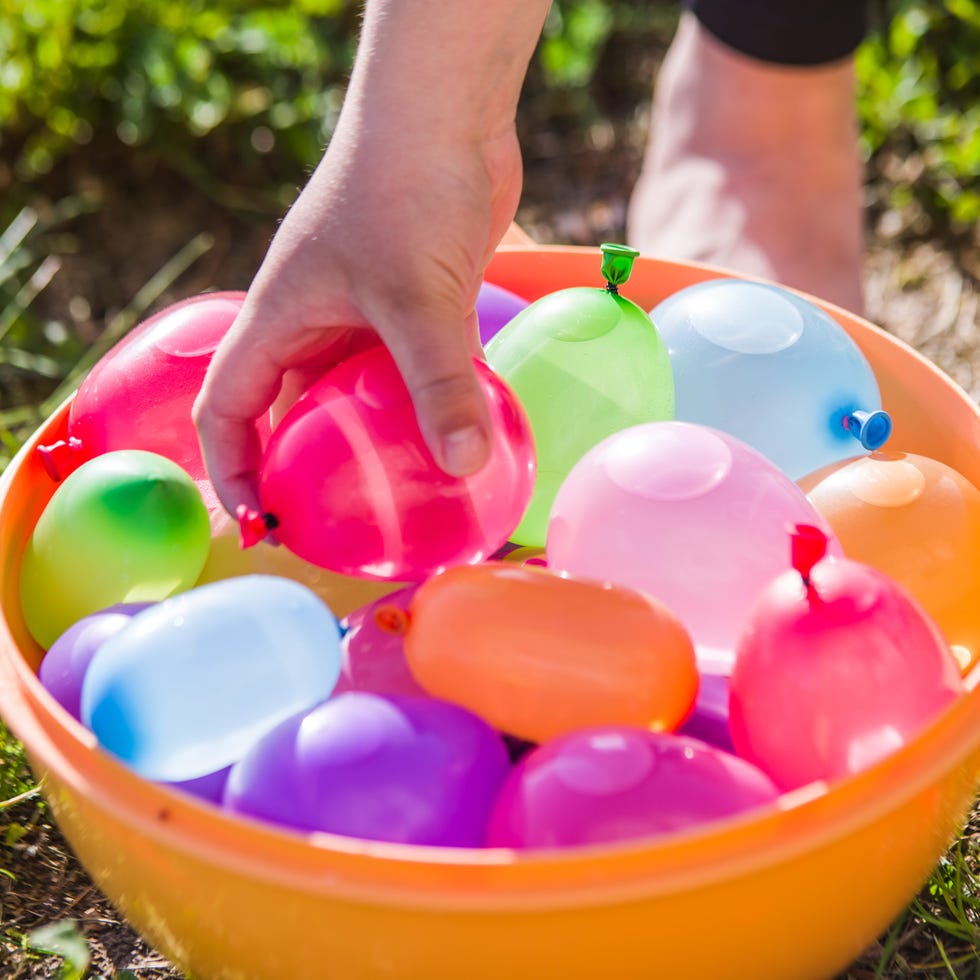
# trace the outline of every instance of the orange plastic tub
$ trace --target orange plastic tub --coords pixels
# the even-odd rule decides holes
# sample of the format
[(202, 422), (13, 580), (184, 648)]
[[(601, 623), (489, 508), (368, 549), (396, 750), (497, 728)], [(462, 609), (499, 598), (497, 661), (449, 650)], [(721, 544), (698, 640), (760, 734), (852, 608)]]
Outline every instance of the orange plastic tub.
[[(142, 781), (97, 748), (94, 739), (49, 697), (34, 676), (40, 653), (24, 629), (17, 598), (17, 571), (26, 538), (53, 488), (33, 454), (33, 445), (63, 436), (67, 410), (59, 411), (11, 465), (0, 482), (0, 713), (24, 743), (63, 831), (100, 887), (153, 945), (196, 978), (344, 979), (536, 978), (729, 978), (788, 980), (832, 976), (860, 954), (905, 906), (947, 848), (973, 802), (980, 773), (980, 669), (967, 675), (968, 692), (915, 741), (873, 768), (831, 788), (813, 785), (785, 796), (779, 809), (714, 824), (697, 831), (617, 845), (536, 854), (415, 848), (320, 835), (303, 836), (224, 816), (212, 807)], [(854, 337), (877, 370), (885, 407), (894, 419), (893, 448), (935, 456), (980, 485), (980, 417), (975, 406), (948, 378), (903, 344), (856, 317), (826, 306)], [(599, 266), (595, 249), (509, 246), (497, 253), (487, 278), (529, 298), (571, 285), (595, 285)], [(719, 273), (706, 267), (639, 259), (624, 293), (648, 309), (672, 291)]]

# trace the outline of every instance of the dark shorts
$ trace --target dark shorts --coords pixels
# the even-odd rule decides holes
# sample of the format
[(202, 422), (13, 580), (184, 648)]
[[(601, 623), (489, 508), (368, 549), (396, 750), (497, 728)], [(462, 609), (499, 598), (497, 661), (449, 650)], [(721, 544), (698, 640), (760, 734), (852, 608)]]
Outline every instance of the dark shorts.
[(800, 0), (685, 0), (686, 5), (710, 33), (723, 43), (745, 54), (765, 61), (789, 65), (816, 65), (835, 61), (852, 53), (862, 40), (867, 29), (867, 10), (865, 0), (823, 0), (819, 3)]

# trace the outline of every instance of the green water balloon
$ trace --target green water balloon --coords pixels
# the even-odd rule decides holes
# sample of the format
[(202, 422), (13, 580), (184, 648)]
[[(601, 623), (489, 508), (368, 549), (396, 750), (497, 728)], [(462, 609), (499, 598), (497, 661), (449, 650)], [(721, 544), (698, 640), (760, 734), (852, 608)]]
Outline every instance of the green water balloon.
[(674, 419), (674, 390), (672, 370), (666, 346), (646, 311), (619, 294), (619, 286), (627, 282), (637, 251), (626, 246), (609, 243), (601, 245), (604, 288), (582, 286), (563, 289), (544, 296), (519, 313), (492, 338), (486, 349), (488, 363), (515, 390), (529, 417), (533, 431), (538, 465), (534, 495), (510, 540), (523, 545), (544, 546), (550, 509), (558, 490), (571, 468), (589, 449), (613, 433), (637, 424)]
[(207, 507), (193, 479), (177, 464), (158, 454), (140, 450), (120, 450), (99, 455), (82, 465), (60, 484), (39, 518), (24, 553), (19, 584), (22, 611), (30, 633), (46, 649), (70, 626), (87, 615), (118, 603), (157, 601), (194, 585), (204, 565), (210, 548), (210, 528)]

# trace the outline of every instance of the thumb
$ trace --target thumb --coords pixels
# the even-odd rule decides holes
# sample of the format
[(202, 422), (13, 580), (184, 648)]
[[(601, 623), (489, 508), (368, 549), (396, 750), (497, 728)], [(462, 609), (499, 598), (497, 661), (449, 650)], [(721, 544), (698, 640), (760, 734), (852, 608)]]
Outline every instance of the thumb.
[(459, 322), (440, 322), (428, 318), (424, 321), (406, 322), (403, 313), (398, 328), (386, 343), (409, 390), (422, 434), (438, 465), (449, 475), (459, 477), (471, 475), (483, 467), (489, 459), (492, 441), (492, 428), (486, 398), (477, 376), (473, 354), (468, 339), (475, 326), (474, 314), (468, 318), (465, 327)]

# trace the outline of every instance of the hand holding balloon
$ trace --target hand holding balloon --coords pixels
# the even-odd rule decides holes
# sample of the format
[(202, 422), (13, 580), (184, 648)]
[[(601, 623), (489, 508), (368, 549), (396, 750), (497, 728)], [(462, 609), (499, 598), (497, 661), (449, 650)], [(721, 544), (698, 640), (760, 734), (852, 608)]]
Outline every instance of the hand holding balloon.
[(261, 463), (259, 493), (263, 515), (246, 511), (241, 514), (244, 544), (274, 526), (279, 542), (308, 561), (343, 574), (395, 580), (419, 580), (451, 564), (479, 561), (495, 552), (505, 542), (525, 509), (533, 487), (534, 455), (527, 420), (514, 394), (482, 361), (474, 365), (492, 425), (490, 460), (477, 474), (453, 478), (440, 469), (429, 452), (413, 412), (408, 391), (390, 354), (378, 347), (338, 365), (310, 388), (285, 416), (271, 438)]
[[(489, 59), (484, 75), (468, 53), (467, 71), (447, 85), (454, 73), (444, 67), (477, 28), (449, 10), (442, 11), (436, 30), (452, 39), (437, 59), (404, 63), (419, 32), (433, 32), (396, 5), (385, 15), (398, 29), (382, 31), (369, 7), (361, 49), (341, 116), (324, 158), (279, 228), (235, 325), (216, 354), (194, 411), (209, 472), (224, 506), (233, 514), (241, 504), (259, 511), (257, 480), (260, 453), (253, 422), (276, 401), (284, 382), (293, 396), (363, 346), (382, 343), (389, 348), (407, 387), (425, 443), (439, 468), (458, 478), (476, 473), (491, 457), (492, 425), (472, 359), (481, 355), (474, 309), (484, 269), (514, 216), (520, 192), (520, 154), (513, 119), (523, 77), (546, 6), (532, 2), (509, 14), (506, 23), (491, 12), (478, 29), (484, 41), (488, 31), (498, 31), (508, 57)], [(393, 154), (390, 127), (362, 125), (365, 104), (397, 102), (399, 150)], [(477, 132), (462, 122), (477, 95), (475, 84), (495, 94)], [(411, 72), (427, 98), (404, 98), (404, 72)]]

